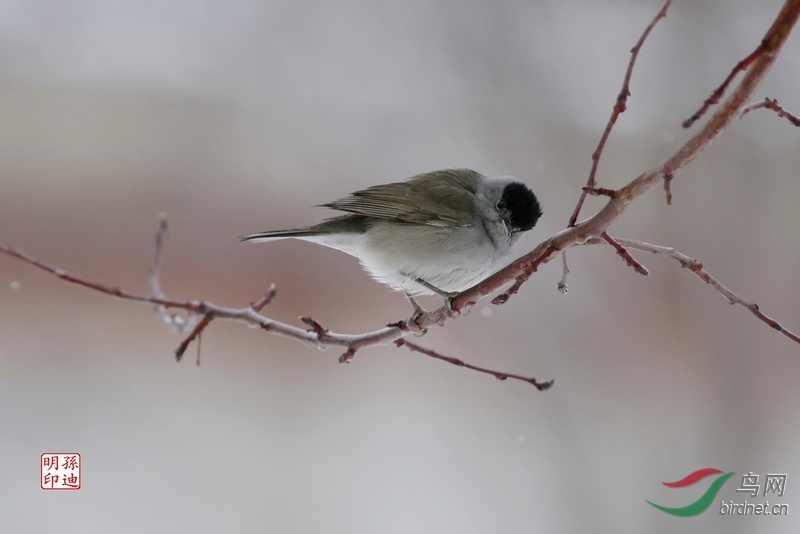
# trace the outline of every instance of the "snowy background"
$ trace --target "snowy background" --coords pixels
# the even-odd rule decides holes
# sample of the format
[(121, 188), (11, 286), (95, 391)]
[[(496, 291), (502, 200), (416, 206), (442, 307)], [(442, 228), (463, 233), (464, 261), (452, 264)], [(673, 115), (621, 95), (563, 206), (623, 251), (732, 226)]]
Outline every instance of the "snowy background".
[[(202, 366), (194, 366), (194, 347), (178, 365), (171, 354), (183, 337), (164, 328), (148, 306), (123, 302), (72, 285), (0, 255), (0, 457), (2, 464), (0, 532), (252, 532), (401, 533), (660, 532), (792, 533), (800, 531), (799, 347), (724, 298), (670, 260), (637, 254), (652, 272), (649, 281), (638, 276), (606, 246), (573, 250), (568, 296), (556, 292), (561, 263), (548, 263), (506, 306), (494, 307), (486, 299), (470, 315), (429, 333), (420, 343), (480, 365), (557, 381), (544, 394), (523, 383), (498, 380), (391, 347), (363, 350), (349, 366), (338, 365), (335, 349), (322, 352), (236, 324), (215, 321), (203, 337)], [(167, 212), (171, 226), (162, 281), (168, 295), (243, 307), (276, 282), (279, 296), (265, 312), (292, 324), (307, 313), (338, 332), (366, 332), (409, 315), (406, 299), (371, 280), (348, 255), (306, 243), (240, 244), (237, 235), (311, 223), (329, 214), (311, 207), (366, 186), (452, 166), (517, 176), (537, 191), (546, 215), (518, 246), (520, 254), (565, 226), (590, 167), (590, 157), (616, 97), (633, 43), (660, 6), (660, 1), (375, 1), (0, 1), (0, 240), (83, 276), (144, 293), (159, 212)], [(611, 229), (612, 234), (676, 247), (703, 262), (713, 275), (797, 332), (800, 328), (800, 130), (763, 110), (734, 125), (675, 180), (671, 208), (658, 190), (639, 200)], [(756, 47), (781, 2), (677, 1), (646, 44), (633, 78), (631, 100), (607, 147), (598, 176), (602, 186), (617, 187), (668, 156), (690, 134), (679, 127), (736, 63)], [(705, 514), (684, 520), (646, 505), (684, 506), (700, 496), (708, 482), (679, 490), (661, 486), (704, 466), (735, 472)], [(71, 450), (83, 453), (83, 488), (75, 493), (39, 490), (39, 454)], [(793, 35), (760, 95), (776, 97), (789, 109), (800, 112), (800, 41)], [(735, 490), (746, 472), (789, 474), (785, 495), (753, 498)], [(788, 503), (788, 517), (719, 517), (721, 501)], [(590, 198), (585, 216), (603, 202)]]

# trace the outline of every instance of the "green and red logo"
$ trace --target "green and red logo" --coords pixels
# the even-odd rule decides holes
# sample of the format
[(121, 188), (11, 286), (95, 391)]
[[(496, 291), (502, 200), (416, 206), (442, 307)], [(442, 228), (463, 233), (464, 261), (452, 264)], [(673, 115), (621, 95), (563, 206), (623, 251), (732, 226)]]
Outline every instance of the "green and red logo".
[(677, 488), (685, 487), (691, 485), (704, 478), (711, 475), (719, 475), (711, 483), (706, 491), (695, 502), (683, 507), (665, 507), (646, 500), (651, 505), (665, 512), (676, 516), (687, 517), (696, 515), (702, 512), (708, 508), (723, 484), (734, 472), (723, 473), (722, 471), (714, 468), (705, 468), (694, 471), (685, 477), (675, 482), (661, 482), (667, 486)]

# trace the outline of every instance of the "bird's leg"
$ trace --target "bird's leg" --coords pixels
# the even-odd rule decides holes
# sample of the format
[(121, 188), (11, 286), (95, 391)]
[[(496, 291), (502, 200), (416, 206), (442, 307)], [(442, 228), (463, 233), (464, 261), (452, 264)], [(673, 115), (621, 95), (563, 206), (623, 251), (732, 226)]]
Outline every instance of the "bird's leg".
[[(458, 294), (444, 291), (433, 285), (421, 278), (410, 275), (405, 273), (401, 273), (409, 279), (421, 285), (427, 289), (443, 298), (445, 302), (446, 309), (448, 316), (453, 316), (453, 312), (451, 300)], [(427, 331), (419, 328), (418, 321), (426, 312), (408, 291), (402, 291), (414, 310), (412, 315), (407, 323), (410, 329), (419, 332), (419, 336), (423, 334)]]
[(410, 293), (404, 291), (404, 294), (414, 310), (412, 317), (417, 318), (424, 314), (425, 310), (422, 307)]
[(415, 278), (415, 281), (438, 295), (444, 299), (448, 315), (449, 316), (453, 316), (453, 312), (451, 300), (459, 293), (453, 292), (447, 292), (440, 289), (424, 280), (420, 278)]

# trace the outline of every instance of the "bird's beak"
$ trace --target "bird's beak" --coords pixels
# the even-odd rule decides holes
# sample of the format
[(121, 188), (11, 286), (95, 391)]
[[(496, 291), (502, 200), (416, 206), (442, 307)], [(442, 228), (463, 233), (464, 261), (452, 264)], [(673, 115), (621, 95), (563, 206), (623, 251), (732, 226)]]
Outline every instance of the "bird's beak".
[(510, 238), (513, 234), (514, 232), (510, 222), (504, 216), (502, 219), (503, 227), (505, 231), (507, 239), (508, 238)]

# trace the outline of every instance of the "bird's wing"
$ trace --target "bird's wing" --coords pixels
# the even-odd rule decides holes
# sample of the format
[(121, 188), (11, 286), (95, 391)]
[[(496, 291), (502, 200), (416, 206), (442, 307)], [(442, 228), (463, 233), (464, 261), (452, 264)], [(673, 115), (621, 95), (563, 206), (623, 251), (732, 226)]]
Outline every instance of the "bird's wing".
[(344, 198), (322, 205), (333, 209), (378, 218), (395, 220), (403, 222), (436, 226), (467, 226), (473, 223), (474, 205), (477, 184), (480, 176), (477, 172), (464, 169), (448, 169), (417, 175), (407, 181), (374, 186), (354, 193)]

